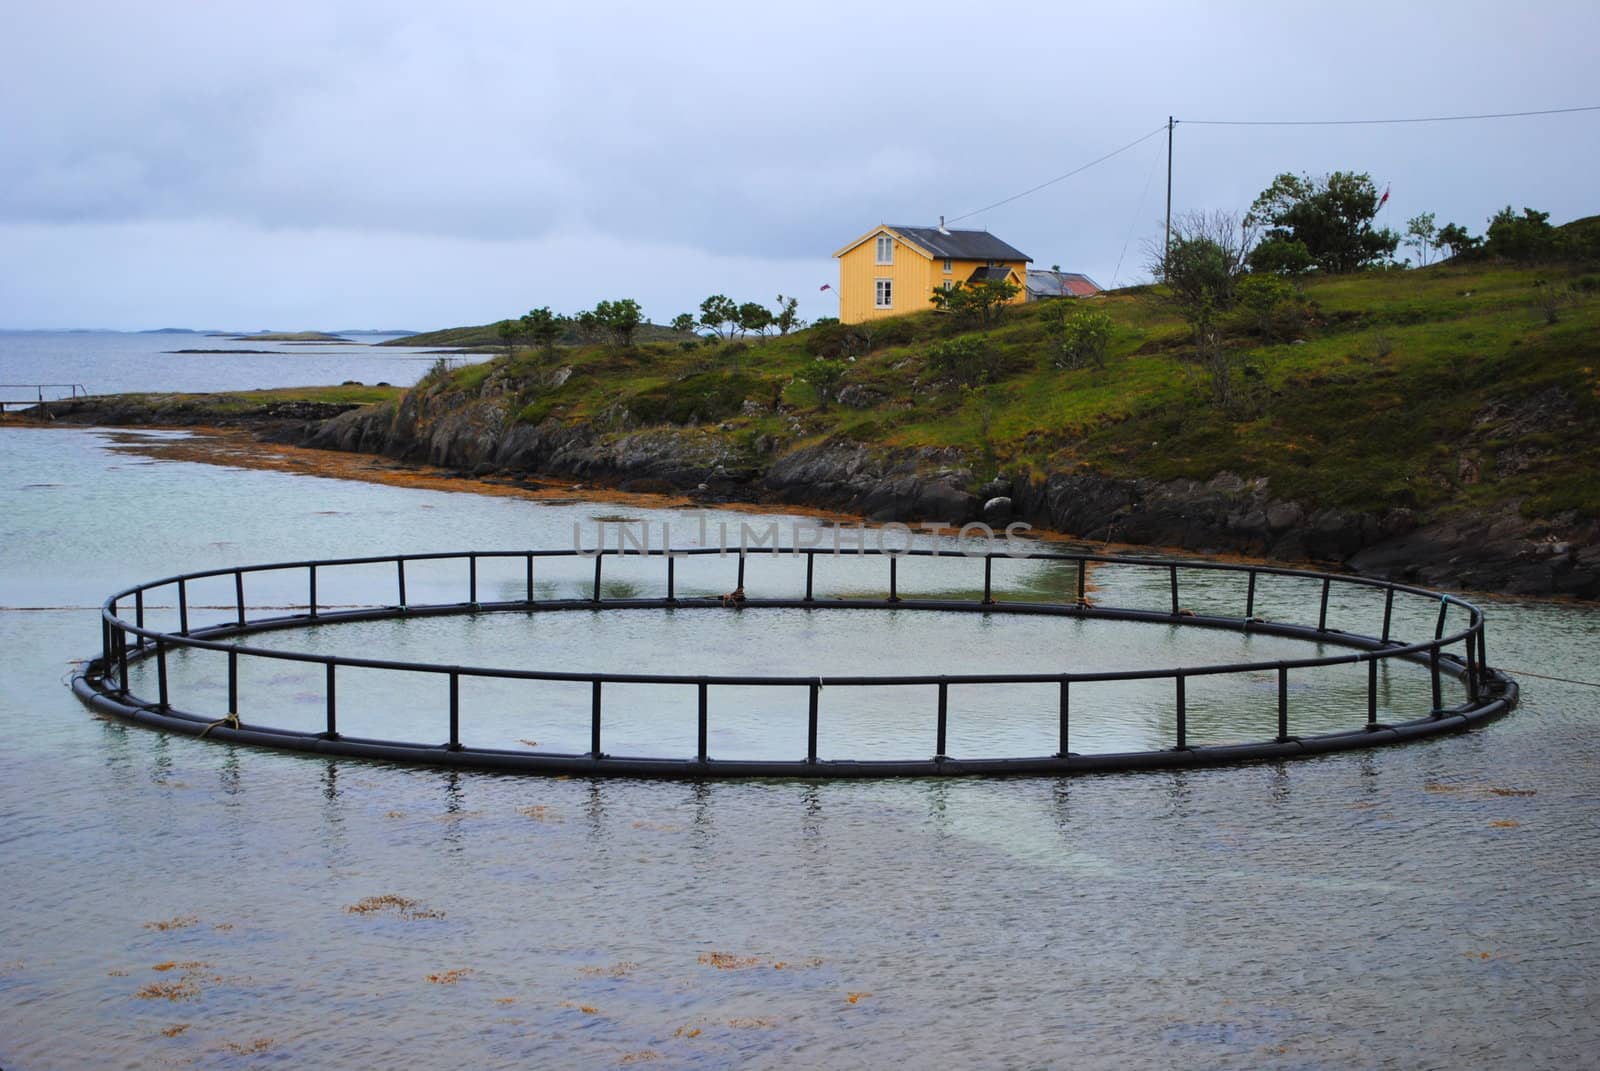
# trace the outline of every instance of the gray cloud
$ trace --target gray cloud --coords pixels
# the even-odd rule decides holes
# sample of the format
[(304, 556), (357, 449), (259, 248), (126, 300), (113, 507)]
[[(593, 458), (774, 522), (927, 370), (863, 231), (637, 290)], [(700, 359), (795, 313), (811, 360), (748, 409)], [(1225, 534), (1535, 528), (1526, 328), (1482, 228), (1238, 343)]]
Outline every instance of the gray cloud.
[[(603, 248), (617, 260), (574, 287), (573, 264), (532, 259), (519, 266), (514, 307), (555, 300), (583, 306), (623, 288), (663, 319), (712, 290), (815, 292), (835, 247), (880, 221), (929, 222), (998, 200), (1122, 144), (1165, 119), (1382, 116), (1487, 111), (1597, 102), (1589, 46), (1597, 20), (1590, 4), (1548, 4), (1533, 12), (1483, 4), (1342, 4), (1337, 14), (1264, 4), (1124, 5), (1113, 11), (1062, 5), (985, 13), (968, 4), (919, 2), (767, 9), (735, 4), (502, 4), (62, 5), (16, 12), (0, 54), (0, 220), (14, 235), (52, 233), (103, 260), (134, 260), (171, 283), (219, 299), (184, 249), (197, 233), (288, 261), (321, 259), (337, 243), (345, 271), (389, 277), (388, 266), (362, 258), (397, 249), (459, 265), (459, 275), (434, 279), (440, 322), (466, 318), (499, 288), (471, 265)], [(1558, 220), (1589, 213), (1597, 116), (1409, 127), (1178, 127), (1175, 207), (1243, 207), (1279, 171), (1357, 168), (1393, 185), (1392, 223), (1423, 209), (1475, 226), (1506, 201), (1550, 209)], [(1137, 274), (1137, 241), (1152, 234), (1165, 190), (1163, 137), (1083, 175), (975, 218), (1039, 260), (1127, 282)], [(18, 281), (73, 322), (104, 321), (107, 297), (76, 289), (72, 274), (43, 279), (12, 247), (0, 256), (0, 324), (39, 323), (15, 297)], [(324, 302), (294, 271), (260, 279), (257, 300), (310, 312)], [(725, 283), (689, 278), (685, 260), (729, 268)], [(394, 298), (394, 320), (418, 305)]]

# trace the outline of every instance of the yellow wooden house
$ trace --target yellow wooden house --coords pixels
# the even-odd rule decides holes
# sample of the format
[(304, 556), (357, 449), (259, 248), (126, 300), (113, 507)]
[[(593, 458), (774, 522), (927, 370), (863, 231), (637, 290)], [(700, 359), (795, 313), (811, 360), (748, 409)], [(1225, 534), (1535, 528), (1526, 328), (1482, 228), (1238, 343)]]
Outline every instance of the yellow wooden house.
[(987, 281), (1007, 281), (1018, 287), (1015, 303), (1026, 301), (1027, 267), (1032, 259), (987, 231), (946, 229), (942, 219), (936, 228), (882, 224), (838, 250), (833, 256), (839, 260), (839, 319), (845, 324), (929, 310), (935, 288)]

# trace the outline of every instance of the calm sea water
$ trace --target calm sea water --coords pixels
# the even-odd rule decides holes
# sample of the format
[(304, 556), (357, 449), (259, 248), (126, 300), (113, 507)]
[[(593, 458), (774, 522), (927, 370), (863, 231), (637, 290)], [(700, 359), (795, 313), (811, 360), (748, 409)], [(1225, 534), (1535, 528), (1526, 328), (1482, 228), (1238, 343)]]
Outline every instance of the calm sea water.
[[(72, 1067), (731, 1067), (1176, 1067), (1586, 1067), (1600, 1038), (1600, 690), (1526, 678), (1523, 709), (1480, 732), (1386, 751), (1197, 773), (959, 782), (649, 784), (450, 773), (256, 752), (97, 721), (66, 690), (76, 660), (98, 644), (96, 604), (115, 587), (181, 570), (306, 557), (570, 544), (572, 525), (613, 511), (141, 459), (93, 430), (0, 428), (0, 731), (0, 850), (8, 892), (0, 906), (0, 1065), (10, 1071)], [(904, 615), (855, 623), (792, 614), (561, 615), (557, 628), (519, 616), (331, 631), (317, 643), (468, 654), (485, 663), (531, 656), (598, 667), (676, 663), (879, 666), (1176, 661), (1240, 653), (1237, 637), (958, 621)], [(1491, 604), (1491, 661), (1534, 673), (1593, 678), (1600, 614), (1591, 608), (1496, 600)], [(1106, 741), (1160, 739), (1160, 720), (1130, 703), (1098, 725)], [(254, 685), (293, 718), (311, 689), (289, 677)], [(883, 747), (927, 749), (912, 711), (903, 736), (884, 730)], [(1047, 589), (1061, 578), (1019, 567), (1010, 590)], [(873, 743), (869, 720), (843, 726), (849, 746)], [(407, 718), (419, 699), (400, 695), (388, 713)], [(1006, 721), (1007, 747), (1032, 729)], [(1217, 732), (1237, 729), (1219, 703)]]
[[(197, 334), (97, 332), (0, 332), (0, 384), (77, 384), (90, 394), (154, 391), (204, 392), (331, 384), (354, 380), (370, 385), (385, 382), (406, 387), (421, 377), (439, 356), (406, 347), (378, 347), (374, 344), (390, 336), (356, 335), (353, 344), (295, 344), (241, 340)], [(180, 349), (264, 350), (268, 353), (180, 354)], [(45, 390), (46, 399), (70, 394), (70, 387)], [(474, 360), (471, 356), (451, 355), (449, 361)], [(0, 390), (0, 398), (18, 394), (15, 390)]]

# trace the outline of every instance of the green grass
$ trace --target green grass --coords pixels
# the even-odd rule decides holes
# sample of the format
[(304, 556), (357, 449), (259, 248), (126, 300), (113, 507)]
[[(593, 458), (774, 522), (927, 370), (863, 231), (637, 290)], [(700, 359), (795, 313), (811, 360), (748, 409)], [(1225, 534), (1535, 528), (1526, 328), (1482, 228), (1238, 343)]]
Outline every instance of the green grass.
[(118, 396), (133, 402), (152, 405), (177, 403), (200, 407), (222, 415), (242, 415), (256, 412), (269, 406), (287, 403), (304, 402), (350, 406), (397, 402), (405, 392), (404, 387), (352, 385), (313, 387), (295, 387), (207, 394), (165, 394), (137, 393)]
[[(1229, 408), (1213, 404), (1209, 377), (1191, 358), (1188, 328), (1157, 287), (1141, 287), (1084, 300), (1116, 323), (1104, 369), (1056, 370), (1050, 362), (1041, 306), (1017, 307), (983, 333), (1000, 374), (997, 382), (969, 389), (938, 379), (926, 358), (931, 345), (955, 333), (951, 319), (929, 311), (876, 325), (870, 352), (857, 353), (840, 385), (857, 405), (822, 405), (806, 376), (818, 352), (835, 352), (837, 328), (702, 347), (655, 341), (624, 351), (598, 345), (562, 348), (553, 358), (531, 351), (456, 370), (427, 389), (463, 395), (503, 393), (520, 421), (586, 423), (617, 433), (646, 426), (707, 427), (738, 444), (762, 442), (775, 453), (837, 437), (887, 448), (954, 447), (963, 450), (982, 480), (994, 473), (1037, 476), (1082, 466), (1113, 476), (1208, 480), (1221, 471), (1269, 479), (1274, 494), (1315, 506), (1383, 511), (1396, 505), (1432, 511), (1514, 504), (1530, 515), (1600, 515), (1600, 400), (1600, 295), (1565, 305), (1550, 324), (1534, 301), (1536, 279), (1565, 286), (1582, 274), (1566, 268), (1444, 265), (1421, 270), (1366, 273), (1306, 282), (1307, 319), (1294, 339), (1267, 340), (1249, 334), (1241, 321), (1228, 328), (1238, 398)], [(555, 369), (571, 369), (561, 386), (548, 386)]]

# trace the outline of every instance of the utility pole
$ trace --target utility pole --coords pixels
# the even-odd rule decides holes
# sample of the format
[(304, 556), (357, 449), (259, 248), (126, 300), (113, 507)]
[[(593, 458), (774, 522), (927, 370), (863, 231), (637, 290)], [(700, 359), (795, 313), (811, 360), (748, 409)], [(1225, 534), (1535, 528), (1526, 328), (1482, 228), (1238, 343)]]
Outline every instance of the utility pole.
[(1163, 280), (1166, 275), (1166, 267), (1170, 253), (1171, 225), (1173, 131), (1175, 120), (1169, 114), (1168, 127), (1168, 156), (1166, 206), (1166, 222), (1163, 264)]

